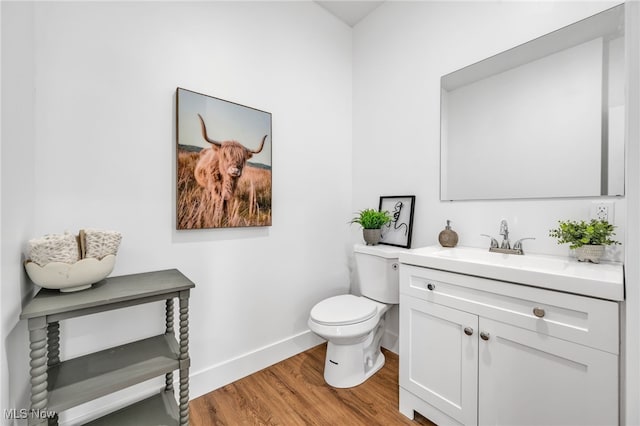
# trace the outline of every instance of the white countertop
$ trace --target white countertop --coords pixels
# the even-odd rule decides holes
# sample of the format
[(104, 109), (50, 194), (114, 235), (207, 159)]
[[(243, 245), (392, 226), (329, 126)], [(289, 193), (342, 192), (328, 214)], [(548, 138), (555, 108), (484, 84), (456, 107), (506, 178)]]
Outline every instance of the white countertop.
[(490, 252), (486, 249), (463, 247), (445, 248), (438, 246), (430, 246), (400, 252), (400, 263), (483, 277), (593, 297), (617, 301), (624, 301), (624, 276), (622, 263), (604, 262), (597, 264), (586, 262), (579, 262), (574, 258), (533, 254), (517, 255)]

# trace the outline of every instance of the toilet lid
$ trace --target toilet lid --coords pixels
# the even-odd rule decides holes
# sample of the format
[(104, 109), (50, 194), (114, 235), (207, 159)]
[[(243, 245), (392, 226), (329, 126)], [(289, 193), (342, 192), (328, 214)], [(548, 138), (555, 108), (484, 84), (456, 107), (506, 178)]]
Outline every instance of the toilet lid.
[(320, 302), (313, 307), (310, 314), (311, 319), (316, 322), (323, 325), (346, 325), (353, 324), (365, 321), (373, 317), (376, 313), (377, 309), (376, 304), (367, 298), (350, 295), (341, 295), (326, 299)]

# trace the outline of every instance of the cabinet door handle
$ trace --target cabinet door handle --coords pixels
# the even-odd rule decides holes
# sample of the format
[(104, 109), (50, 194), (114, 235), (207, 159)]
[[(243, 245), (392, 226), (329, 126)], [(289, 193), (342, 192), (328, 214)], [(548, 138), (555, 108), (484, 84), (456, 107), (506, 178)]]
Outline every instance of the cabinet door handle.
[(427, 285), (427, 289), (431, 291), (433, 291), (435, 289), (435, 285), (431, 283), (428, 283)]
[(490, 334), (486, 332), (481, 332), (480, 335), (481, 339), (486, 341), (489, 340), (490, 336)]
[(533, 313), (536, 317), (541, 318), (543, 318), (545, 315), (545, 310), (542, 308), (538, 307), (534, 307), (533, 309)]
[(469, 327), (465, 327), (464, 329), (464, 333), (468, 336), (474, 335), (473, 334), (474, 331), (473, 328)]

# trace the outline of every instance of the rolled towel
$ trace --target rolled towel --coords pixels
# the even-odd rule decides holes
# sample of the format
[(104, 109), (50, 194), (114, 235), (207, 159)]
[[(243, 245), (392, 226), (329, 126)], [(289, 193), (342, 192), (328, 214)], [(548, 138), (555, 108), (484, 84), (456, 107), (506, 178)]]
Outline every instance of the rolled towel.
[(76, 262), (80, 259), (80, 252), (76, 237), (77, 236), (67, 233), (63, 234), (50, 234), (42, 237), (29, 240), (29, 256), (30, 260), (41, 266), (45, 265), (52, 262), (60, 262), (72, 264)]
[(122, 238), (121, 232), (114, 231), (91, 229), (86, 229), (80, 232), (81, 245), (83, 246), (83, 258), (94, 258), (101, 259), (109, 254), (116, 255), (118, 249)]

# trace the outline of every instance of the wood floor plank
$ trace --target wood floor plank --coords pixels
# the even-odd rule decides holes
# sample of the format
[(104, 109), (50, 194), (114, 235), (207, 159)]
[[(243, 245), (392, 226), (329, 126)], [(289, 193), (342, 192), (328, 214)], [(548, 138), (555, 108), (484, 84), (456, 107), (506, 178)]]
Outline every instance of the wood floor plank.
[(386, 359), (385, 366), (377, 373), (364, 383), (354, 388), (342, 389), (333, 388), (325, 383), (323, 373), (326, 343), (311, 349), (228, 385), (190, 401), (190, 425), (195, 426), (210, 426), (263, 425), (268, 426), (347, 425), (351, 426), (392, 425), (412, 425), (435, 426), (430, 421), (416, 413), (416, 419), (412, 421), (403, 416), (398, 410), (398, 356), (383, 349)]

